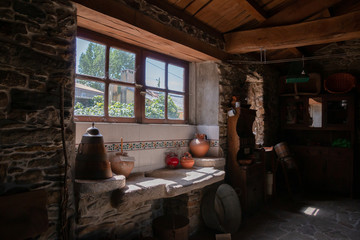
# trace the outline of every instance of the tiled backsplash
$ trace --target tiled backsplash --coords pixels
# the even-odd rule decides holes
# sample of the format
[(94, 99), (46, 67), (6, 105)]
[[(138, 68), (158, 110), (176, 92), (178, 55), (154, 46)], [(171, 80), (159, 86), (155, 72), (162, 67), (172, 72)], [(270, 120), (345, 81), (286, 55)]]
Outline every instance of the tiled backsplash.
[[(192, 139), (188, 140), (173, 140), (155, 141), (133, 142), (124, 142), (123, 145), (123, 151), (144, 150), (154, 149), (171, 148), (188, 147), (191, 140)], [(116, 152), (121, 150), (121, 143), (117, 142), (119, 143), (105, 143), (105, 147), (108, 152)], [(219, 145), (219, 141), (217, 140), (209, 140), (210, 142), (210, 147), (218, 147)]]
[[(123, 138), (123, 151), (127, 152), (129, 156), (135, 157), (135, 166), (132, 172), (136, 172), (149, 171), (165, 167), (165, 155), (167, 151), (172, 150), (180, 154), (189, 151), (189, 143), (194, 137), (195, 133), (206, 133), (210, 142), (209, 156), (214, 156), (218, 154), (219, 150), (219, 126), (212, 126), (178, 125), (146, 124), (124, 124), (102, 123), (96, 123), (94, 127), (97, 127), (104, 138), (105, 146), (108, 152), (116, 152), (121, 150), (121, 138)], [(85, 133), (87, 128), (91, 126), (91, 123), (83, 123), (76, 123), (76, 144), (78, 145), (81, 141), (81, 136)]]

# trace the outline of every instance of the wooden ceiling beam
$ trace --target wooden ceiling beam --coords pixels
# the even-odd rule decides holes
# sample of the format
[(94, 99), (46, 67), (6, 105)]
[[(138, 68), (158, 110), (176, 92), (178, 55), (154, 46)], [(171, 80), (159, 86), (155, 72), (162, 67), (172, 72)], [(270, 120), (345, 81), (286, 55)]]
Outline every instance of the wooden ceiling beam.
[(296, 1), (278, 13), (270, 17), (265, 21), (261, 23), (258, 27), (265, 27), (276, 26), (287, 25), (297, 23), (302, 21), (307, 18), (332, 6), (340, 2), (342, 0), (303, 0), (299, 1)]
[(200, 21), (195, 18), (190, 14), (178, 8), (173, 5), (171, 5), (167, 2), (163, 0), (147, 0), (145, 1), (161, 9), (178, 18), (183, 20), (183, 21), (200, 29), (214, 37), (218, 39), (219, 39), (223, 40), (223, 36), (222, 33)]
[(257, 21), (262, 22), (266, 20), (266, 15), (264, 11), (257, 5), (257, 3), (252, 0), (235, 0), (233, 1), (237, 3), (253, 17), (257, 20)]
[(360, 11), (350, 13), (335, 17), (296, 24), (284, 26), (264, 28), (236, 32), (225, 34), (226, 49), (228, 53), (237, 54), (255, 51), (259, 51), (261, 48), (266, 50), (288, 48), (319, 44), (336, 42), (359, 38), (360, 38)]
[(347, 1), (343, 1), (338, 4), (334, 6), (333, 11), (335, 16), (341, 15), (354, 11), (359, 11), (360, 9), (360, 1), (358, 0), (345, 0)]
[[(224, 51), (202, 41), (170, 26), (163, 24), (120, 2), (112, 0), (103, 0), (100, 5), (98, 0), (74, 0), (82, 9), (93, 10), (93, 12), (89, 11), (83, 15), (78, 6), (78, 18), (85, 19), (88, 23), (92, 21), (101, 24), (101, 22), (106, 20), (108, 25), (105, 32), (109, 32), (111, 28), (115, 29), (123, 35), (119, 39), (127, 42), (138, 43), (134, 45), (142, 46), (144, 42), (162, 43), (163, 47), (171, 51), (164, 54), (176, 53), (177, 49), (186, 49), (188, 55), (201, 56), (200, 60), (224, 60), (228, 58), (228, 54)], [(92, 30), (97, 30), (90, 28), (93, 26), (84, 24), (82, 27)], [(161, 45), (153, 47), (162, 48)], [(101, 15), (96, 15), (98, 13)], [(181, 59), (188, 60), (183, 58)]]

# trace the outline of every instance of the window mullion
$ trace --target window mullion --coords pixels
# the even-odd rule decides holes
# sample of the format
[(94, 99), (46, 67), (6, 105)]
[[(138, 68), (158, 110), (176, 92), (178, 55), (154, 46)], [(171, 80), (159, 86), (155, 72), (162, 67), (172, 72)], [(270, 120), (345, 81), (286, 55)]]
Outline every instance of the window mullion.
[(165, 66), (165, 120), (169, 119), (168, 118), (168, 99), (167, 101), (168, 97), (168, 63), (166, 63)]
[(105, 65), (105, 88), (104, 105), (104, 113), (106, 120), (109, 116), (108, 110), (109, 108), (109, 72), (109, 53), (110, 49), (109, 45), (106, 45)]
[(140, 122), (138, 123), (144, 122), (145, 116), (145, 97), (140, 94), (142, 91), (146, 91), (145, 80), (145, 57), (142, 51), (140, 51), (136, 56), (135, 64), (136, 66), (136, 72), (135, 83), (140, 85), (143, 87), (137, 88), (135, 86), (135, 110), (134, 108), (136, 122)]

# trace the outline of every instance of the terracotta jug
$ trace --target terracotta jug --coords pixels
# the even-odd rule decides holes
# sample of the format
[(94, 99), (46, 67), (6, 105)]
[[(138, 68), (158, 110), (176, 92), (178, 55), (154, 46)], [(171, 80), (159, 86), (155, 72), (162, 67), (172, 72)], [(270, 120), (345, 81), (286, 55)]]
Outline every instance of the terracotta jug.
[(206, 135), (197, 133), (196, 135), (195, 133), (195, 137), (190, 143), (190, 150), (195, 157), (204, 157), (208, 151), (210, 147), (209, 141), (206, 139)]

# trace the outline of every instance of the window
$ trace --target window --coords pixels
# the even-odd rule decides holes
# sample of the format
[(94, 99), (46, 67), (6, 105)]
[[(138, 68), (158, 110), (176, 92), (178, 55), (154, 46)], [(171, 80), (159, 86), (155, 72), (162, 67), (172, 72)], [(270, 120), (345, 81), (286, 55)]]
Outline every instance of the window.
[(76, 55), (76, 68), (74, 112), (76, 121), (132, 122), (155, 123), (187, 123), (188, 81), (188, 63), (184, 61), (129, 45), (113, 39), (79, 28), (77, 40)]

